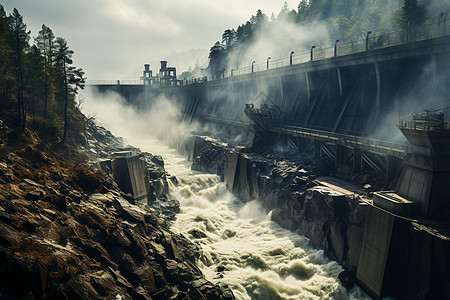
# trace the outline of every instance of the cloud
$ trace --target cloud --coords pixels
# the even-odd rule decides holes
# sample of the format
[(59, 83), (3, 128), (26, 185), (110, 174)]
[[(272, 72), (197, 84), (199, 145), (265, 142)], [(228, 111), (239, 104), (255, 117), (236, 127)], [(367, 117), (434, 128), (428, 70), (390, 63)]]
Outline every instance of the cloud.
[[(11, 12), (15, 6), (23, 16), (34, 37), (44, 23), (51, 28), (56, 36), (64, 37), (74, 52), (74, 64), (83, 68), (90, 79), (138, 79), (141, 74), (144, 63), (150, 63), (156, 66), (160, 60), (170, 58), (172, 53), (178, 53), (176, 61), (168, 63), (176, 66), (179, 73), (196, 64), (200, 57), (195, 55), (191, 58), (192, 49), (202, 49), (206, 56), (214, 42), (220, 39), (224, 29), (234, 28), (248, 20), (260, 7), (269, 17), (272, 11), (278, 14), (285, 0), (270, 1), (242, 0), (159, 0), (76, 0), (3, 0), (2, 4), (7, 12)], [(298, 2), (289, 0), (288, 4), (294, 9)], [(179, 58), (183, 52), (185, 57)], [(177, 66), (181, 61), (183, 65)]]

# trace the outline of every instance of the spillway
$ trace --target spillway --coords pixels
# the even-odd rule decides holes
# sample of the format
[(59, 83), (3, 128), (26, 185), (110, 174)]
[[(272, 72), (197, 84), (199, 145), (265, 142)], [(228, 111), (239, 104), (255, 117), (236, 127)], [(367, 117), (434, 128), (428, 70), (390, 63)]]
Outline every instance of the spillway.
[[(176, 114), (170, 114), (171, 106), (164, 106), (155, 113), (141, 115), (119, 101), (92, 98), (86, 105), (85, 111), (96, 115), (96, 119), (117, 135), (123, 137), (125, 141), (145, 151), (164, 156), (166, 172), (176, 176), (178, 184), (170, 183), (170, 198), (180, 202), (181, 210), (172, 226), (172, 230), (185, 236), (198, 245), (202, 252), (197, 264), (208, 280), (228, 285), (233, 291), (237, 299), (370, 299), (358, 286), (348, 292), (341, 284), (337, 277), (343, 269), (338, 263), (328, 259), (322, 251), (311, 247), (306, 236), (283, 229), (271, 220), (271, 212), (266, 213), (259, 205), (257, 199), (244, 203), (231, 194), (217, 175), (206, 174), (191, 170), (191, 161), (153, 136), (155, 134), (169, 135), (178, 140), (186, 136), (186, 127), (169, 122), (164, 123), (161, 119), (170, 120), (176, 119)], [(108, 110), (104, 109), (107, 103)]]
[(197, 263), (207, 279), (215, 283), (219, 282), (230, 286), (237, 299), (371, 299), (357, 286), (348, 292), (336, 277), (343, 269), (338, 263), (328, 259), (323, 252), (310, 246), (306, 237), (284, 229), (270, 219), (271, 213), (266, 213), (255, 200), (244, 203), (232, 195), (217, 175), (205, 174), (191, 170), (189, 161), (174, 150), (152, 137), (142, 137), (130, 141), (141, 150), (163, 155), (166, 170), (177, 177), (178, 184), (170, 183), (170, 198), (180, 201), (181, 212), (172, 226), (173, 231), (183, 234), (200, 247), (202, 253)]

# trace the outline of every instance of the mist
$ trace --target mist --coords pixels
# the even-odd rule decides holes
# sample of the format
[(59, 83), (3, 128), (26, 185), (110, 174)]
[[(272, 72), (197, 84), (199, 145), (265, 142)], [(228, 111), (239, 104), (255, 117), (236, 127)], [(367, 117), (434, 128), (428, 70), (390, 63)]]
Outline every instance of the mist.
[(81, 109), (87, 117), (92, 117), (101, 125), (105, 127), (114, 134), (124, 138), (126, 142), (134, 145), (150, 136), (158, 139), (169, 145), (174, 145), (183, 141), (189, 137), (191, 131), (195, 130), (199, 126), (195, 123), (188, 124), (181, 121), (181, 114), (176, 99), (171, 99), (163, 95), (151, 100), (148, 105), (142, 105), (138, 107), (129, 104), (122, 96), (115, 92), (101, 93), (97, 92), (95, 88), (89, 88), (82, 92), (81, 97), (83, 101)]
[(306, 26), (299, 25), (286, 18), (282, 18), (264, 25), (255, 32), (256, 40), (249, 45), (243, 54), (241, 47), (234, 48), (228, 55), (228, 61), (227, 63), (228, 69), (235, 68), (247, 67), (251, 66), (252, 61), (256, 62), (256, 70), (265, 70), (267, 57), (271, 57), (272, 65), (276, 65), (275, 59), (287, 59), (292, 51), (298, 54), (308, 52), (312, 45), (328, 47), (329, 35), (326, 24), (322, 22), (315, 22)]

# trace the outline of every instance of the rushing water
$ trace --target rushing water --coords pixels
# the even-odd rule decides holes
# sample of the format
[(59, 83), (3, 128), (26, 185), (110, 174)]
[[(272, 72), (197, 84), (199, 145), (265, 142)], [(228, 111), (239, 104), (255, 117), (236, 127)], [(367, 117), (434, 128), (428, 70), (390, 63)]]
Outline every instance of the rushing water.
[[(315, 249), (310, 246), (306, 237), (283, 229), (270, 220), (270, 213), (265, 213), (256, 200), (244, 204), (234, 197), (216, 175), (202, 173), (191, 171), (189, 162), (174, 150), (152, 137), (147, 133), (150, 128), (152, 133), (169, 131), (170, 136), (185, 135), (181, 126), (166, 121), (176, 119), (177, 111), (167, 104), (145, 113), (138, 114), (121, 100), (113, 100), (111, 94), (107, 100), (87, 95), (88, 101), (83, 111), (92, 114), (116, 134), (125, 138), (128, 142), (144, 151), (163, 156), (166, 170), (178, 179), (178, 185), (170, 184), (170, 197), (179, 201), (182, 210), (172, 227), (173, 231), (184, 234), (201, 248), (202, 254), (198, 264), (208, 280), (229, 285), (238, 299), (370, 299), (357, 286), (348, 293), (336, 277), (343, 270), (338, 264), (326, 258), (322, 250)], [(219, 266), (223, 271), (217, 272)]]
[[(176, 232), (184, 234), (201, 247), (202, 254), (198, 264), (208, 280), (228, 284), (232, 289), (237, 299), (370, 299), (357, 286), (349, 294), (342, 286), (337, 278), (342, 269), (339, 264), (326, 258), (322, 250), (315, 249), (310, 246), (306, 237), (281, 228), (274, 222), (270, 221), (270, 213), (266, 214), (256, 200), (244, 204), (227, 191), (225, 184), (219, 181), (219, 176), (191, 171), (189, 162), (175, 151), (157, 141), (146, 140), (134, 141), (142, 150), (163, 155), (167, 171), (178, 178), (178, 185), (170, 184), (170, 197), (179, 201), (182, 209), (171, 229)], [(217, 272), (219, 266), (225, 270)]]

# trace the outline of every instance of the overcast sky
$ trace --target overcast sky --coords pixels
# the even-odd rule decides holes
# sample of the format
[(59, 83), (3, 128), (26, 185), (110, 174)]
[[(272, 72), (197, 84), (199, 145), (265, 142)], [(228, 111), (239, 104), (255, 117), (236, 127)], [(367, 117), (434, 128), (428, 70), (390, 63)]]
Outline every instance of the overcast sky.
[[(88, 78), (92, 80), (111, 79), (138, 79), (142, 72), (144, 63), (150, 63), (153, 70), (159, 69), (159, 60), (168, 60), (170, 66), (176, 66), (179, 74), (198, 61), (206, 65), (209, 48), (218, 40), (225, 29), (234, 28), (245, 22), (260, 8), (270, 18), (273, 11), (277, 16), (285, 1), (281, 0), (156, 0), (0, 0), (8, 14), (16, 6), (35, 38), (43, 23), (51, 28), (56, 36), (64, 37), (74, 51), (74, 64), (84, 69)], [(296, 8), (300, 0), (287, 0), (290, 9)]]

